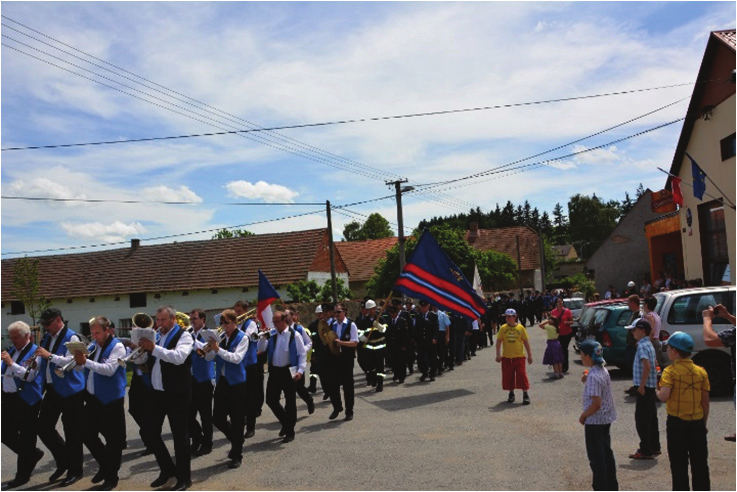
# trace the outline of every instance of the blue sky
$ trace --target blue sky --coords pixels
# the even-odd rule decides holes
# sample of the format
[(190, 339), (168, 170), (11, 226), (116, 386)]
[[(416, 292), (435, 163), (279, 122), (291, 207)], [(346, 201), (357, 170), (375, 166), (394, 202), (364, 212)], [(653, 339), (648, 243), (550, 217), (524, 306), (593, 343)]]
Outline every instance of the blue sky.
[[(2, 199), (2, 252), (5, 259), (17, 252), (113, 243), (140, 237), (145, 243), (208, 239), (213, 232), (150, 241), (146, 239), (245, 224), (257, 233), (326, 227), (324, 213), (277, 221), (285, 216), (319, 210), (322, 206), (232, 206), (227, 203), (324, 202), (341, 205), (390, 195), (384, 181), (406, 176), (414, 186), (476, 174), (560, 146), (564, 147), (530, 163), (603, 145), (601, 149), (517, 172), (467, 180), (404, 195), (405, 225), (411, 230), (422, 218), (459, 213), (475, 205), (486, 211), (509, 200), (549, 211), (577, 192), (618, 200), (639, 186), (662, 189), (666, 178), (656, 167), (669, 168), (681, 127), (680, 123), (610, 146), (609, 142), (684, 117), (710, 30), (735, 28), (735, 2), (368, 2), (150, 2), (3, 2), (2, 93), (2, 148), (171, 136), (247, 128), (248, 123), (272, 127), (502, 105), (683, 84), (673, 88), (559, 103), (286, 130), (273, 134), (232, 135), (98, 146), (2, 152), (2, 195), (13, 196), (191, 202), (187, 205), (35, 202)], [(396, 203), (385, 199), (333, 213), (336, 240), (346, 223), (377, 211), (396, 223)], [(572, 145), (566, 144), (680, 100), (685, 100), (622, 127)]]

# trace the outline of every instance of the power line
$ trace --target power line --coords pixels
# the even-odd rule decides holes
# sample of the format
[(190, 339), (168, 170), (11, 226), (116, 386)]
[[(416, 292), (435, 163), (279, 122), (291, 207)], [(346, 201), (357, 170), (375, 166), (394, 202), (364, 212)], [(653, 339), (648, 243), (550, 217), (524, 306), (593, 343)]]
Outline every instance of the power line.
[(102, 199), (62, 198), (39, 197), (17, 196), (10, 196), (2, 195), (0, 198), (10, 200), (39, 201), (66, 202), (103, 203), (134, 204), (152, 204), (175, 205), (208, 205), (231, 206), (315, 206), (324, 205), (320, 202), (223, 202), (217, 203), (208, 202), (208, 203), (188, 201), (154, 201), (132, 200)]

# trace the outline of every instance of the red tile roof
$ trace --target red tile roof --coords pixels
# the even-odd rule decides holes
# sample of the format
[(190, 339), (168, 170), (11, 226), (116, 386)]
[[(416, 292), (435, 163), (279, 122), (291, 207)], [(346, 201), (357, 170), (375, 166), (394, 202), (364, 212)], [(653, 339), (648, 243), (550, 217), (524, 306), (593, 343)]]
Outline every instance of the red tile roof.
[[(39, 260), (39, 278), (43, 295), (52, 299), (180, 290), (253, 287), (258, 285), (258, 269), (262, 270), (274, 286), (284, 285), (306, 279), (309, 271), (330, 272), (328, 237), (326, 228), (295, 232), (256, 235), (248, 237), (173, 243), (78, 254), (59, 255), (31, 258)], [(2, 260), (2, 301), (16, 300), (12, 293), (13, 268), (18, 259)], [(338, 251), (336, 254), (336, 267), (338, 272), (348, 271)]]
[[(536, 232), (530, 228), (522, 226), (523, 227), (514, 227), (491, 229), (479, 229), (475, 231), (471, 230), (466, 232), (465, 238), (471, 246), (482, 251), (491, 250), (509, 255), (516, 263), (518, 258), (517, 249), (517, 236), (519, 236), (519, 247), (522, 270), (532, 270), (540, 268), (540, 251), (539, 238)], [(472, 235), (473, 231), (477, 234)]]
[(386, 257), (386, 252), (399, 242), (397, 237), (391, 238), (377, 239), (373, 240), (342, 242), (335, 243), (340, 254), (348, 269), (350, 281), (355, 282), (367, 281), (373, 274), (375, 266), (377, 265), (379, 260)]

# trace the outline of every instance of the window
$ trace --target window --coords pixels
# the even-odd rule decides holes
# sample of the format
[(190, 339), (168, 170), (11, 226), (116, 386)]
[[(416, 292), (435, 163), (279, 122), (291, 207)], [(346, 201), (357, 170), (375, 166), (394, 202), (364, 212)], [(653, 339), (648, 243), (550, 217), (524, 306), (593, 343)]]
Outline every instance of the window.
[(90, 338), (90, 323), (88, 322), (83, 322), (81, 323), (80, 324), (80, 333), (86, 337)]
[(736, 151), (735, 142), (735, 132), (729, 136), (725, 138), (720, 141), (721, 153), (722, 162), (723, 161), (735, 156)]
[[(735, 300), (734, 294), (726, 291), (704, 293), (680, 296), (674, 300), (667, 317), (669, 325), (691, 325), (695, 324), (700, 325), (703, 323), (702, 311), (706, 309), (710, 306), (714, 306), (718, 304), (724, 305), (729, 312), (734, 312)], [(714, 320), (714, 324), (728, 324), (726, 319), (719, 317)]]
[(132, 318), (127, 318), (123, 319), (119, 319), (116, 330), (116, 335), (118, 338), (123, 337), (130, 337), (130, 333), (133, 325)]
[(632, 316), (632, 311), (628, 309), (622, 311), (621, 312), (617, 321), (617, 326), (626, 326), (630, 324), (630, 320)]
[(145, 292), (143, 293), (137, 293), (129, 294), (130, 304), (130, 308), (147, 307), (147, 297)]
[(23, 302), (19, 301), (11, 301), (10, 303), (11, 315), (21, 315), (25, 314), (25, 307)]
[(729, 263), (729, 253), (725, 222), (724, 206), (718, 201), (712, 201), (698, 206), (698, 210), (703, 267), (704, 285), (709, 286), (716, 286), (721, 285), (721, 280)]

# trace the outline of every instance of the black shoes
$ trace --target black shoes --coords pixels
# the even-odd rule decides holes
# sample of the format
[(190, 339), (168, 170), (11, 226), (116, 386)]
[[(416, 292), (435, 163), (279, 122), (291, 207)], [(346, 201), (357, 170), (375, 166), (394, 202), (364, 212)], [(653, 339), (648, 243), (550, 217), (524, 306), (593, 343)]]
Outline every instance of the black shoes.
[(79, 481), (82, 477), (82, 473), (74, 475), (68, 476), (67, 476), (64, 481), (61, 482), (60, 487), (67, 487), (72, 485)]
[(515, 401), (515, 395), (513, 391), (510, 391), (507, 402), (510, 403), (514, 403)]
[(184, 491), (190, 488), (192, 484), (191, 480), (187, 480), (189, 481), (177, 481), (175, 485), (173, 486), (171, 490), (174, 491)]
[(293, 435), (289, 435), (283, 438), (282, 443), (289, 443), (294, 441), (295, 437)]
[(341, 408), (342, 409), (337, 409), (332, 412), (329, 417), (330, 420), (335, 420), (343, 409)]
[(239, 468), (242, 464), (242, 458), (240, 459), (232, 459), (227, 465), (228, 468), (231, 469), (235, 469)]
[(429, 381), (431, 382), (435, 381), (435, 377), (434, 376), (430, 376)]
[(64, 467), (62, 468), (57, 468), (57, 469), (49, 478), (49, 482), (54, 482), (58, 480), (66, 473), (67, 469)]
[(426, 374), (422, 374), (420, 378), (419, 377), (420, 382), (424, 382), (427, 378), (427, 375)]
[(316, 393), (316, 379), (312, 378), (310, 384), (307, 389), (309, 393), (313, 393), (312, 394)]
[(346, 421), (352, 421), (354, 417), (353, 413), (351, 412), (352, 413), (347, 413), (345, 418), (343, 419)]
[(173, 476), (173, 474), (170, 474), (162, 472), (157, 479), (153, 481), (150, 485), (153, 488), (157, 488), (161, 487), (167, 483)]
[(17, 477), (7, 483), (3, 490), (10, 489), (19, 487), (24, 485), (30, 481), (30, 477)]
[(526, 393), (528, 392), (524, 392), (523, 395), (523, 402), (522, 400), (523, 405), (529, 405), (530, 403), (530, 399), (528, 394)]
[(314, 401), (311, 399), (307, 401), (308, 414), (310, 414), (310, 415), (314, 413), (315, 409)]
[(196, 456), (202, 456), (210, 454), (212, 452), (212, 448), (210, 444), (209, 446), (201, 446), (197, 451), (195, 455)]
[(244, 436), (244, 438), (248, 439), (249, 438), (254, 437), (255, 433), (256, 432), (252, 429), (249, 430), (248, 429)]
[(113, 480), (106, 480), (102, 485), (98, 490), (105, 491), (111, 491), (115, 489), (118, 485), (119, 481), (117, 478)]
[(330, 395), (326, 393), (325, 392), (322, 398), (323, 401), (325, 401), (329, 399), (330, 397)]
[(286, 432), (284, 428), (282, 427), (278, 435), (280, 436), (278, 437), (282, 437), (286, 436)]
[(104, 472), (101, 468), (94, 476), (91, 481), (93, 484), (97, 484), (102, 483), (105, 479), (105, 474)]

